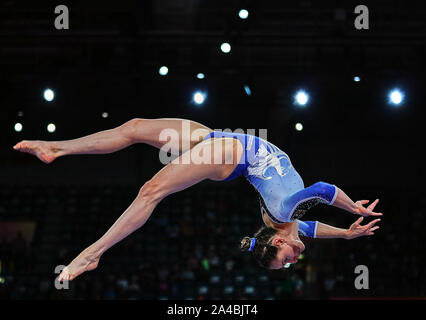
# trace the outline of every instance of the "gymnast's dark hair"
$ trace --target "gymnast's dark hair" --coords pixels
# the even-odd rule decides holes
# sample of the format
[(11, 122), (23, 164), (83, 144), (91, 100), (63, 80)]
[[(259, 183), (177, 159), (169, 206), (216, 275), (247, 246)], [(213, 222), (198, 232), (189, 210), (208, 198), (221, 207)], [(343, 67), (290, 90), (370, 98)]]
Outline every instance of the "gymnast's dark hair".
[[(272, 245), (272, 238), (277, 232), (277, 230), (273, 228), (263, 226), (257, 231), (253, 237), (256, 239), (252, 252), (253, 256), (257, 261), (259, 265), (265, 268), (269, 268), (272, 261), (275, 258), (278, 251), (278, 248)], [(252, 238), (246, 236), (241, 240), (240, 249), (243, 251), (249, 251), (251, 243)]]

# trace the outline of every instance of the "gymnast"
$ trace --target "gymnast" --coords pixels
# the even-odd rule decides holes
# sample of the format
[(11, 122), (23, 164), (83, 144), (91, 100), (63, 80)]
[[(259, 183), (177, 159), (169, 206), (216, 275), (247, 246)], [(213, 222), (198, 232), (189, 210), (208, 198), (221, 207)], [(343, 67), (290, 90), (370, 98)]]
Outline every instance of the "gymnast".
[[(244, 237), (241, 241), (240, 248), (244, 251), (250, 251), (260, 266), (270, 269), (279, 269), (297, 262), (298, 258), (305, 247), (299, 236), (318, 238), (335, 238), (352, 239), (363, 236), (371, 236), (379, 226), (375, 225), (380, 219), (375, 219), (364, 225), (360, 225), (364, 217), (375, 217), (383, 215), (373, 211), (379, 199), (364, 207), (370, 200), (352, 201), (338, 186), (324, 182), (318, 182), (308, 187), (304, 186), (303, 180), (293, 166), (287, 154), (271, 143), (259, 137), (249, 134), (215, 131), (197, 122), (183, 119), (170, 118), (152, 119), (135, 118), (117, 127), (70, 140), (58, 141), (23, 140), (12, 147), (16, 150), (33, 154), (47, 164), (62, 156), (80, 154), (105, 154), (115, 152), (136, 143), (145, 143), (171, 153), (174, 157), (157, 173), (140, 188), (135, 199), (104, 235), (85, 249), (63, 269), (59, 276), (59, 281), (71, 281), (84, 272), (92, 270), (96, 268), (103, 253), (115, 244), (145, 224), (159, 202), (167, 196), (185, 189), (204, 180), (229, 181), (242, 176), (255, 188), (259, 197), (261, 215), (264, 225), (251, 237)], [(337, 228), (317, 221), (305, 221), (299, 220), (307, 210), (320, 203), (331, 205), (360, 216), (348, 229)]]

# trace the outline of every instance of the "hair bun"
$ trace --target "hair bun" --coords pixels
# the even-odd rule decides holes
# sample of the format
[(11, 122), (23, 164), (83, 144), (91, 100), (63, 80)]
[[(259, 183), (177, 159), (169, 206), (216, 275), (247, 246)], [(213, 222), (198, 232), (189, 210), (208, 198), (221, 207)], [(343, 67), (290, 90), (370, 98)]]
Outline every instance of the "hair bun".
[(247, 237), (245, 237), (241, 240), (240, 249), (243, 251), (249, 251), (251, 243), (251, 238), (246, 236)]

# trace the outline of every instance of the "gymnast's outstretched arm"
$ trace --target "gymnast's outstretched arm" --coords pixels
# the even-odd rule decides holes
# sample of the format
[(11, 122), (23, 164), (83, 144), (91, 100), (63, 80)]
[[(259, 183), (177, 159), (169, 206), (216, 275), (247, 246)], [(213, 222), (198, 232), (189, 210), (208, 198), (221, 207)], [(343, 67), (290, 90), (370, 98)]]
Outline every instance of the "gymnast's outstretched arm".
[(347, 229), (339, 228), (317, 221), (306, 221), (298, 220), (298, 228), (299, 234), (306, 237), (315, 238), (340, 238), (348, 240), (364, 236), (369, 236), (373, 235), (375, 230), (379, 229), (379, 226), (374, 225), (382, 219), (376, 219), (372, 221), (365, 225), (361, 225), (362, 220), (363, 222), (363, 217), (361, 217), (356, 221)]
[(347, 196), (345, 192), (336, 186), (325, 182), (320, 181), (291, 195), (283, 200), (281, 212), (283, 213), (282, 221), (292, 221), (302, 216), (309, 209), (319, 203), (323, 203), (337, 207), (354, 214), (365, 216), (382, 216), (382, 213), (377, 213), (373, 211), (379, 200), (378, 198), (366, 208), (362, 205), (369, 203), (369, 200), (362, 200), (354, 202)]
[(375, 226), (376, 223), (380, 221), (380, 219), (376, 219), (372, 221), (365, 225), (360, 225), (364, 218), (361, 217), (353, 223), (348, 229), (344, 229), (335, 227), (319, 222), (316, 233), (316, 238), (323, 238), (321, 239), (330, 238), (340, 238), (349, 240), (352, 239), (364, 236), (369, 236), (374, 235), (375, 230), (379, 229), (379, 226)]
[(379, 200), (378, 198), (373, 202), (366, 208), (362, 205), (369, 203), (369, 200), (361, 200), (354, 202), (346, 195), (344, 191), (337, 187), (336, 188), (337, 195), (335, 200), (332, 205), (334, 206), (355, 214), (365, 216), (381, 216), (383, 213), (377, 213), (373, 211)]

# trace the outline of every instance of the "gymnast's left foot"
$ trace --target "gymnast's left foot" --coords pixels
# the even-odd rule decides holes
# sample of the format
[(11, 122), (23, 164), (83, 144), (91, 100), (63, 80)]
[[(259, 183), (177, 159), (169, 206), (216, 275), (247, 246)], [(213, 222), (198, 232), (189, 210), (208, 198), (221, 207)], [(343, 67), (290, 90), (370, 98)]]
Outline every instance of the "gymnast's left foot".
[(36, 140), (32, 141), (28, 140), (23, 140), (15, 145), (13, 148), (18, 151), (25, 152), (36, 156), (45, 163), (50, 163), (54, 161), (59, 155), (59, 150), (53, 142), (44, 141)]
[(95, 255), (91, 253), (86, 249), (78, 256), (67, 266), (62, 270), (59, 276), (59, 281), (71, 281), (84, 272), (94, 270), (98, 265), (100, 257)]

